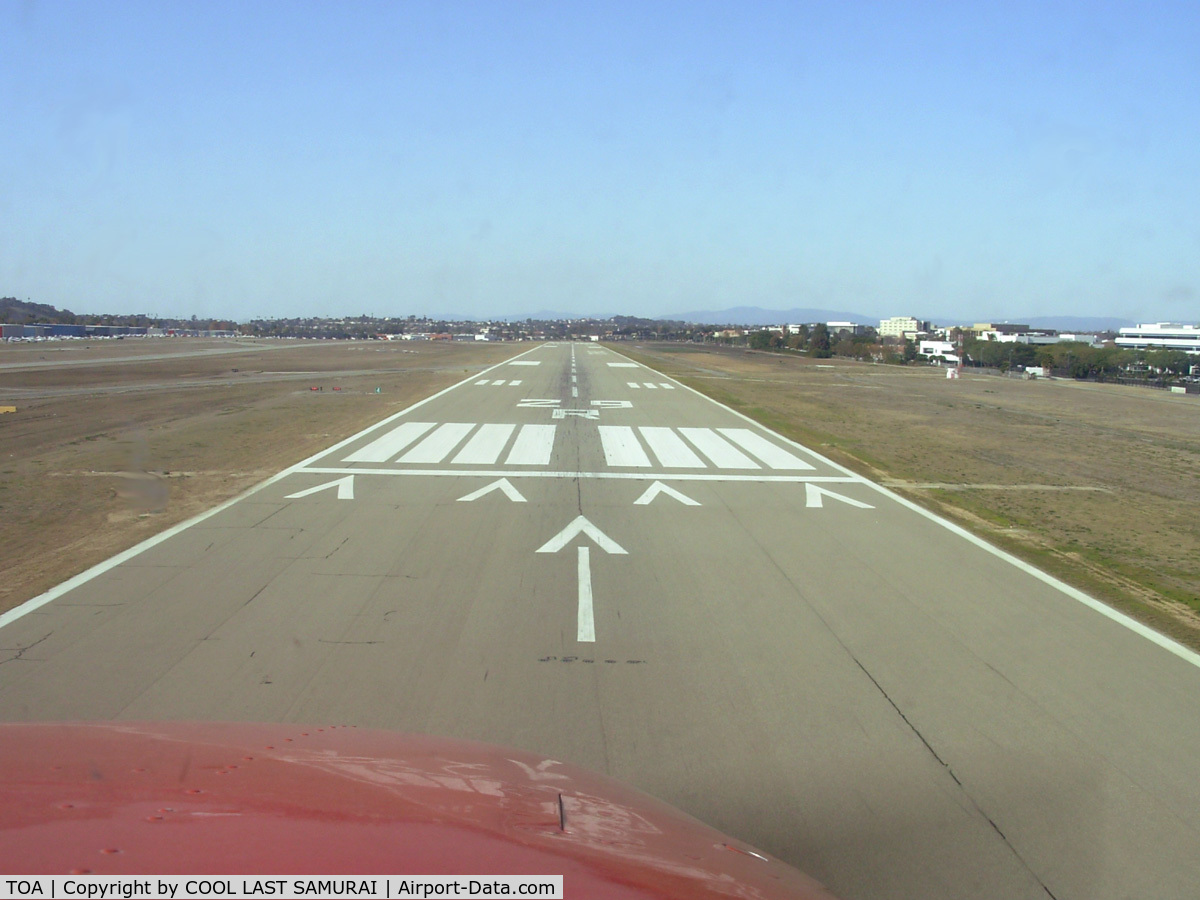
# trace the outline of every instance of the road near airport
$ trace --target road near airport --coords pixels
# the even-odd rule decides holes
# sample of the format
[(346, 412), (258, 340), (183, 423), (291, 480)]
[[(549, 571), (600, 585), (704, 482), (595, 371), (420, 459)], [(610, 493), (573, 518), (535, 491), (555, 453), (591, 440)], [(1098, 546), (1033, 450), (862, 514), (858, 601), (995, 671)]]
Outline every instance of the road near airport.
[(789, 861), (848, 899), (1188, 898), (1200, 892), (1200, 659), (871, 483), (601, 345), (559, 343), (537, 346), (375, 425), (186, 525), (175, 527), (0, 618), (0, 719), (188, 719), (349, 724), (469, 738), (523, 748), (608, 773)]

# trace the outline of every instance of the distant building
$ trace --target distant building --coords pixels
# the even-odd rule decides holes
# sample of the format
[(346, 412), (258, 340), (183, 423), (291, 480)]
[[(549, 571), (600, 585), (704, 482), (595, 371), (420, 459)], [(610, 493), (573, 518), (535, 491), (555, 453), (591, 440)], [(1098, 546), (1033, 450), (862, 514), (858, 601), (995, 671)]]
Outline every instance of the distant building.
[(918, 320), (916, 318), (907, 316), (899, 316), (881, 320), (878, 330), (879, 337), (904, 337), (908, 334), (914, 334), (930, 330), (930, 322)]
[(928, 357), (943, 357), (946, 362), (955, 364), (959, 362), (956, 345), (952, 342), (941, 340), (921, 340), (918, 345), (918, 354)]
[(1026, 324), (1000, 323), (977, 323), (969, 329), (978, 335), (987, 332), (994, 332), (998, 334), (1009, 335), (1028, 333), (1033, 331), (1030, 325)]
[(1120, 347), (1135, 349), (1176, 349), (1191, 353), (1200, 353), (1200, 326), (1187, 324), (1171, 323), (1140, 324), (1133, 328), (1121, 328), (1115, 342)]
[(854, 335), (864, 334), (866, 330), (866, 326), (852, 322), (844, 321), (831, 321), (825, 323), (826, 327), (830, 334), (835, 334), (842, 331), (847, 331)]

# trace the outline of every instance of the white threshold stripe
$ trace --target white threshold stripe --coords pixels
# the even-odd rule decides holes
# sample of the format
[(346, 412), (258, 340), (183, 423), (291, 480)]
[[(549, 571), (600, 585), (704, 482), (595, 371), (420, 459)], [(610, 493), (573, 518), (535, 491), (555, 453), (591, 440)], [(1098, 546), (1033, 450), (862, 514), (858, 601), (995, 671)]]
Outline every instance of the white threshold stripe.
[(501, 386), (506, 383), (506, 379), (499, 379), (492, 381), (492, 386)]
[[(234, 497), (210, 509), (150, 537), (130, 548), (91, 567), (0, 615), (0, 629), (122, 564), (153, 548), (174, 536), (210, 518), (296, 472), (305, 471), (307, 466), (324, 457), (337, 453), (375, 431), (389, 425), (425, 405), (456, 389), (470, 384), (473, 379), (509, 364), (513, 360), (505, 360), (443, 389), (292, 465)], [(540, 348), (535, 347), (517, 355), (516, 360)]]
[(397, 460), (401, 464), (424, 463), (438, 463), (450, 453), (466, 436), (474, 428), (474, 423), (448, 423), (440, 426), (427, 437)]
[(678, 430), (720, 469), (759, 469), (758, 465), (709, 428), (681, 428)]
[(457, 465), (481, 465), (494, 464), (503, 450), (516, 426), (512, 424), (483, 424), (451, 462)]
[(344, 458), (342, 462), (385, 462), (394, 457), (436, 425), (431, 422), (406, 422)]
[(718, 428), (717, 431), (726, 438), (751, 454), (773, 469), (813, 470), (815, 467), (792, 454), (752, 430), (741, 428)]
[[(747, 422), (759, 431), (778, 439), (822, 463), (848, 475), (879, 493), (943, 527), (996, 557), (1005, 561), (1070, 598), (1144, 638), (1193, 666), (1200, 668), (1200, 654), (1028, 563), (991, 544), (984, 539), (878, 484), (856, 474), (846, 467), (809, 448), (783, 436), (740, 412), (675, 379), (671, 379), (677, 386)], [(816, 481), (821, 479), (797, 476), (795, 480)], [(781, 479), (769, 476), (758, 480), (772, 481)], [(671, 475), (672, 480), (687, 477)], [(658, 373), (664, 377), (672, 377), (663, 373)]]
[(669, 427), (643, 426), (639, 430), (643, 438), (662, 466), (669, 468), (706, 468), (705, 464)]
[(640, 389), (641, 385), (635, 382), (627, 382), (628, 387), (632, 389)]
[(548, 465), (551, 458), (556, 428), (556, 425), (540, 425), (528, 424), (522, 426), (505, 462), (506, 465)]
[(650, 467), (651, 463), (637, 439), (631, 426), (598, 426), (602, 446), (606, 462), (609, 466), (632, 467)]
[(496, 478), (500, 476), (507, 478), (526, 477), (530, 478), (665, 481), (696, 481), (761, 483), (790, 483), (871, 484), (858, 476), (771, 475), (767, 474), (713, 474), (664, 472), (660, 470), (645, 472), (611, 472), (509, 469), (501, 467), (480, 470), (372, 468), (342, 468), (322, 467), (297, 470), (296, 474), (396, 476), (465, 477)]

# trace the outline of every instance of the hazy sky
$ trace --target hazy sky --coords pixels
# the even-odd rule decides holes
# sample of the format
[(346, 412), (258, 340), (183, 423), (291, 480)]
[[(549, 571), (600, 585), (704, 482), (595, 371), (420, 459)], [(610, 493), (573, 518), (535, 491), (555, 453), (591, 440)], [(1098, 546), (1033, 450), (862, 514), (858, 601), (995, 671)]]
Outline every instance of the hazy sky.
[(963, 320), (1061, 314), (1200, 320), (1200, 8), (1194, 2), (1069, 3), (530, 3), (0, 2), (0, 296), (13, 295), (76, 310), (211, 316), (512, 314), (542, 310), (649, 315), (742, 305), (814, 307)]

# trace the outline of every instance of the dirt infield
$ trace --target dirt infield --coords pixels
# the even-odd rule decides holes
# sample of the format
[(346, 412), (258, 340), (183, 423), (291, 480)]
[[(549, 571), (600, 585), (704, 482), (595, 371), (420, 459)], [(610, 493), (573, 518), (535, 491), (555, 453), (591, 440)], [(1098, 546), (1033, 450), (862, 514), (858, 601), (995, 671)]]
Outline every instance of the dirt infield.
[[(1200, 645), (1200, 398), (1141, 388), (966, 374), (958, 381), (948, 380), (943, 370), (927, 367), (900, 367), (688, 345), (642, 344), (617, 348), (969, 528), (991, 541), (1193, 647)], [(930, 574), (952, 581), (954, 576), (929, 559)]]
[(471, 374), (527, 349), (530, 345), (436, 342), (216, 341), (185, 339), (163, 339), (0, 345), (0, 406), (17, 406), (17, 413), (0, 414), (0, 611), (11, 608), (145, 538), (237, 494), (278, 471)]

